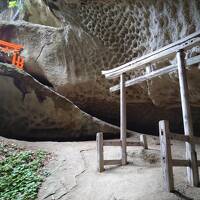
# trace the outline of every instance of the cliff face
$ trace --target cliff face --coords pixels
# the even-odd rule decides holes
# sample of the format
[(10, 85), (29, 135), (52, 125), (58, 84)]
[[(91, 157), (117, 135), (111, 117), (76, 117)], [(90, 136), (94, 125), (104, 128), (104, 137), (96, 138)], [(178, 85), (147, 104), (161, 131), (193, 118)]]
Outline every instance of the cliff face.
[[(32, 1), (26, 0), (24, 9), (19, 18), (33, 23), (17, 22), (0, 22), (0, 38), (5, 40), (12, 41), (25, 45), (24, 55), (26, 58), (26, 71), (43, 83), (53, 88), (87, 113), (111, 123), (118, 124), (119, 120), (119, 98), (118, 94), (109, 94), (109, 87), (119, 80), (107, 81), (101, 75), (101, 70), (109, 69), (125, 63), (172, 42), (200, 29), (200, 2), (196, 0), (158, 1), (154, 0), (148, 1), (142, 0), (120, 0), (116, 1), (108, 0), (103, 1), (89, 0), (62, 0), (64, 1), (36, 0)], [(170, 119), (173, 130), (181, 130), (182, 122), (177, 74), (173, 73), (168, 75), (146, 82), (128, 89), (127, 94), (128, 127), (134, 130), (155, 133), (157, 126), (157, 122), (161, 119)], [(189, 85), (194, 121), (194, 127), (197, 132), (200, 128), (198, 122), (200, 118), (200, 92), (199, 71), (198, 66), (188, 72)], [(187, 55), (199, 54), (199, 48), (195, 48)], [(136, 72), (131, 72), (128, 76), (133, 77), (143, 72), (141, 70)], [(156, 67), (169, 64), (168, 60), (155, 66)]]

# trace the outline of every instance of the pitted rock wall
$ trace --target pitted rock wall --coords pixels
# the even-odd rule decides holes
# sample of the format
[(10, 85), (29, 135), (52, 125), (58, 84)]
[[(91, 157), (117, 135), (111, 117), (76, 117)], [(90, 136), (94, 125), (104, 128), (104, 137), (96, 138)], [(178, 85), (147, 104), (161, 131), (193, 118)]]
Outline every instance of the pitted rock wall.
[[(153, 0), (148, 1), (142, 0), (124, 0), (114, 1), (110, 0), (104, 1), (87, 0), (87, 1), (82, 0), (72, 1), (67, 0), (61, 1), (55, 1), (47, 0), (44, 1), (56, 17), (61, 21), (63, 25), (69, 24), (83, 30), (93, 38), (97, 38), (102, 46), (105, 48), (106, 54), (109, 52), (109, 56), (105, 56), (101, 57), (102, 51), (98, 56), (94, 56), (91, 60), (92, 64), (90, 68), (110, 69), (125, 63), (177, 40), (200, 29), (200, 24), (198, 19), (200, 18), (200, 2), (196, 0), (191, 1), (187, 0), (166, 1), (160, 0), (159, 1)], [(139, 101), (141, 102), (148, 101), (148, 98), (157, 106), (165, 106), (169, 104), (179, 103), (178, 97), (177, 76), (172, 74), (173, 75), (164, 77), (163, 85), (168, 81), (169, 87), (160, 85), (168, 90), (169, 94), (169, 98), (163, 97), (162, 90), (154, 81), (143, 84), (128, 91), (128, 101), (132, 102)], [(140, 71), (128, 74), (132, 77), (144, 72)], [(200, 99), (196, 96), (192, 97), (194, 103)], [(170, 63), (164, 62), (165, 66)], [(195, 50), (199, 54), (199, 49)], [(172, 87), (175, 82), (176, 87)], [(114, 81), (109, 83), (115, 83), (115, 79)], [(190, 85), (194, 85), (192, 81)]]

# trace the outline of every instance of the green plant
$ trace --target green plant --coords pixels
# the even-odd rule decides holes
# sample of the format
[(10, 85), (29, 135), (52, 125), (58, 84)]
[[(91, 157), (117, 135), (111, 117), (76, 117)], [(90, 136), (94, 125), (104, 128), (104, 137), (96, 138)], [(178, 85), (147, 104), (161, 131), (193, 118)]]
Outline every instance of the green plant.
[(17, 1), (16, 0), (12, 0), (10, 1), (9, 2), (8, 7), (11, 8), (17, 7)]
[(47, 156), (47, 153), (40, 151), (34, 152), (20, 149), (20, 150), (15, 147), (17, 146), (10, 147), (9, 145), (5, 145), (1, 143), (0, 148), (0, 200), (14, 200), (12, 199), (21, 200), (32, 200), (36, 198), (38, 190), (42, 182), (44, 177), (42, 174), (42, 169), (45, 160)]
[(3, 10), (7, 9), (8, 8), (13, 8), (18, 7), (19, 8), (20, 7), (20, 3), (19, 0), (0, 0), (0, 11)]

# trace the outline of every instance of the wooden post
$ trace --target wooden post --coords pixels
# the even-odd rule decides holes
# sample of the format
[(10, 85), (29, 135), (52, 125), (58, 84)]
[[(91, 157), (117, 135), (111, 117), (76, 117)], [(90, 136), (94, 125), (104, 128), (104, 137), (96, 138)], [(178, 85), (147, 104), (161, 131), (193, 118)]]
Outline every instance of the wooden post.
[(147, 74), (151, 73), (154, 69), (154, 66), (150, 64), (150, 65), (145, 68), (146, 74)]
[(96, 136), (97, 144), (97, 167), (99, 172), (103, 172), (104, 170), (104, 162), (103, 147), (103, 133), (97, 133), (97, 138)]
[[(179, 79), (180, 91), (182, 108), (183, 118), (184, 129), (184, 133), (192, 138), (193, 136), (193, 131), (192, 120), (189, 102), (189, 94), (187, 81), (185, 65), (185, 57), (184, 59), (185, 54), (184, 54), (183, 50), (181, 50), (177, 52), (177, 59), (178, 69)], [(190, 143), (186, 142), (186, 159), (190, 160), (191, 162), (191, 167), (187, 167), (187, 179), (191, 186), (198, 186), (199, 182), (199, 175), (197, 161), (196, 153), (195, 149), (195, 145), (192, 143)]]
[(127, 160), (126, 143), (126, 92), (125, 85), (124, 74), (121, 74), (120, 77), (120, 137), (122, 144), (121, 148), (122, 152), (122, 165), (126, 165), (127, 164)]
[(148, 149), (148, 147), (146, 135), (140, 135), (140, 141), (142, 144), (144, 148), (144, 149)]
[(161, 151), (161, 162), (163, 174), (164, 184), (164, 190), (167, 192), (172, 192), (174, 189), (174, 184), (173, 171), (172, 164), (171, 147), (169, 135), (169, 122), (167, 121), (160, 121), (159, 124), (160, 145)]

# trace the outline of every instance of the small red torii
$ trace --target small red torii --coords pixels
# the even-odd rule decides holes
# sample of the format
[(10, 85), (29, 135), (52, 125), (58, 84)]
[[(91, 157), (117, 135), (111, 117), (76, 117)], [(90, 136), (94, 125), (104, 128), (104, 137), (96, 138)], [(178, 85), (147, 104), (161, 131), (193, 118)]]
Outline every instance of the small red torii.
[(12, 56), (12, 60), (11, 63), (16, 66), (16, 67), (20, 69), (24, 69), (24, 57), (21, 57), (20, 54), (20, 52), (25, 48), (21, 45), (20, 45), (13, 43), (8, 42), (1, 40), (0, 41), (0, 53), (3, 52), (4, 54), (8, 54), (10, 57), (10, 55)]

